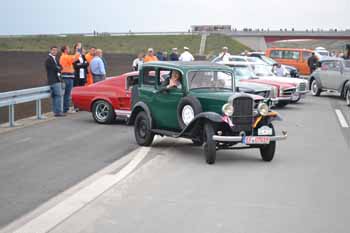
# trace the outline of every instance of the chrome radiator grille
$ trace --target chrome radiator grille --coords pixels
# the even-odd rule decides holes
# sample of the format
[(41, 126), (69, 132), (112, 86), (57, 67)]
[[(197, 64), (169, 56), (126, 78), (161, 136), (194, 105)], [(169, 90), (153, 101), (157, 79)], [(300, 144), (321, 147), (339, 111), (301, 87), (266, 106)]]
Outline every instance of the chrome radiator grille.
[(233, 130), (236, 132), (242, 132), (240, 131), (250, 132), (252, 129), (253, 119), (254, 121), (253, 112), (253, 106), (254, 102), (252, 98), (244, 96), (245, 97), (238, 97), (233, 100), (234, 113), (232, 117), (232, 121), (234, 125)]

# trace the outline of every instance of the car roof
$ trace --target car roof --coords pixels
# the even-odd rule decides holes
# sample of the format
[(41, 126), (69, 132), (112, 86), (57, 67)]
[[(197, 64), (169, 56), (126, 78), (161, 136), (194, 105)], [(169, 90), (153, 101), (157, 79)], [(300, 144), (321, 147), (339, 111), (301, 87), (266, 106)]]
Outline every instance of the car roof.
[(173, 61), (159, 61), (157, 62), (153, 62), (145, 63), (141, 66), (144, 67), (165, 67), (177, 69), (208, 69), (206, 68), (214, 69), (231, 71), (229, 68), (221, 64), (213, 63), (212, 63), (208, 61), (195, 61), (191, 62)]
[(300, 48), (287, 48), (273, 47), (274, 48), (269, 48), (266, 50), (284, 50), (299, 51), (303, 51), (312, 52), (314, 51), (310, 49)]
[(343, 61), (344, 59), (343, 58), (333, 57), (326, 56), (322, 56), (320, 60), (320, 62), (331, 61)]

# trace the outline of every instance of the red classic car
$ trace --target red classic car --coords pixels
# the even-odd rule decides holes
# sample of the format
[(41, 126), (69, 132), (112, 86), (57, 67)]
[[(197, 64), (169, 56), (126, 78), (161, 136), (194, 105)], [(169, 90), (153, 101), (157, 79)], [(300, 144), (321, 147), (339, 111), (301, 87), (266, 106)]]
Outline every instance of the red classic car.
[(291, 83), (287, 83), (262, 79), (254, 78), (251, 79), (241, 80), (241, 82), (247, 82), (264, 84), (273, 86), (277, 88), (277, 93), (276, 97), (272, 99), (273, 103), (277, 106), (282, 107), (288, 104), (295, 98), (295, 94), (297, 90), (296, 85)]
[(115, 118), (126, 120), (130, 117), (131, 99), (132, 92), (131, 91), (132, 86), (138, 83), (139, 72), (131, 72), (115, 77), (110, 77), (103, 81), (87, 86), (73, 88), (72, 95), (72, 99), (74, 106), (80, 110), (92, 112), (92, 116), (97, 123), (106, 124), (111, 123)]

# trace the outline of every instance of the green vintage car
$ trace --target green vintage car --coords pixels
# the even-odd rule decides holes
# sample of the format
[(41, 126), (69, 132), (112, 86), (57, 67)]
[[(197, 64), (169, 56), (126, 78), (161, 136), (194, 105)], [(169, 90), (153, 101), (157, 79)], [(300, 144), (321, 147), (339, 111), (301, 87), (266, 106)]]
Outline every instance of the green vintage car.
[(273, 120), (279, 119), (278, 114), (269, 110), (268, 104), (264, 102), (262, 97), (236, 92), (234, 75), (232, 69), (223, 65), (204, 62), (155, 62), (144, 64), (140, 72), (140, 79), (138, 85), (134, 86), (132, 93), (132, 111), (129, 122), (134, 124), (134, 132), (137, 143), (142, 146), (150, 146), (155, 135), (167, 136), (177, 138), (181, 137), (191, 139), (196, 146), (203, 146), (205, 157), (208, 164), (216, 163), (216, 151), (224, 149), (234, 149), (259, 148), (263, 161), (271, 161), (275, 155), (276, 141), (286, 139), (287, 133), (277, 136), (272, 124)]

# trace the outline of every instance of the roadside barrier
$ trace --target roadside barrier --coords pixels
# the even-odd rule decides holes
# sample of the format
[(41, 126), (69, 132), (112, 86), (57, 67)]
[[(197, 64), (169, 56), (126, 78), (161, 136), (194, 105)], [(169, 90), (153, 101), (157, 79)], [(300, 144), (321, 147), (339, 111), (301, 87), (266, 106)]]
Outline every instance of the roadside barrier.
[(45, 86), (41, 87), (33, 88), (6, 92), (0, 93), (0, 107), (8, 107), (9, 117), (9, 126), (14, 128), (15, 124), (15, 105), (18, 104), (36, 101), (36, 119), (40, 120), (45, 118), (42, 115), (42, 105), (41, 100), (44, 99), (49, 98), (51, 95), (50, 90), (50, 86)]

